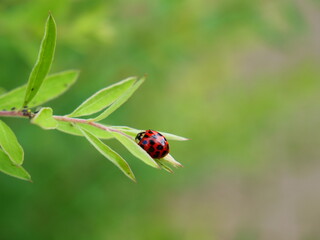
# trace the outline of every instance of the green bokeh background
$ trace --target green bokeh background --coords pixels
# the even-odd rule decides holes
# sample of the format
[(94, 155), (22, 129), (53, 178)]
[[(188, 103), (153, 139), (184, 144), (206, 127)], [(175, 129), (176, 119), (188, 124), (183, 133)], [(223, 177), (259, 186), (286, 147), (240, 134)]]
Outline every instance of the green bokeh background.
[(288, 0), (166, 0), (110, 1), (94, 0), (16, 1), (0, 0), (0, 76), (2, 88), (10, 89), (25, 83), (36, 58), (48, 11), (53, 12), (58, 28), (58, 40), (52, 73), (68, 69), (81, 69), (80, 79), (68, 93), (47, 104), (58, 114), (66, 114), (97, 90), (132, 75), (148, 75), (148, 80), (126, 104), (106, 120), (105, 124), (126, 125), (141, 129), (156, 129), (192, 138), (187, 142), (171, 142), (171, 154), (186, 167), (171, 174), (148, 167), (129, 154), (123, 147), (114, 141), (109, 143), (128, 160), (138, 180), (137, 184), (132, 183), (115, 167), (98, 153), (84, 139), (55, 131), (45, 131), (21, 119), (4, 119), (14, 130), (25, 151), (25, 167), (31, 173), (34, 183), (28, 183), (0, 174), (0, 240), (40, 239), (55, 240), (73, 239), (158, 240), (212, 240), (297, 239), (312, 240), (320, 239), (320, 158), (320, 64), (320, 2), (315, 0), (298, 1)]

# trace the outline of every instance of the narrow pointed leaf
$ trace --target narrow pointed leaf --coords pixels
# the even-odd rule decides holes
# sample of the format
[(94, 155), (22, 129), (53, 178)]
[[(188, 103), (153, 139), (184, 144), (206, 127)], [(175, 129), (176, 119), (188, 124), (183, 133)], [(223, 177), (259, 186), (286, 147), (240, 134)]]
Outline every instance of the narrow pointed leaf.
[(183, 165), (177, 161), (171, 156), (173, 155), (168, 154), (163, 158), (158, 160), (164, 163), (165, 164), (169, 164), (175, 167), (183, 167)]
[(58, 121), (58, 125), (57, 130), (64, 132), (68, 134), (79, 136), (83, 136), (82, 132), (81, 132), (77, 126), (79, 126), (84, 129), (88, 131), (100, 139), (108, 139), (113, 138), (113, 135), (109, 132), (93, 126), (87, 124), (83, 124), (79, 123), (75, 124), (69, 123), (71, 122)]
[(24, 156), (24, 152), (23, 149), (19, 143), (13, 131), (4, 122), (0, 120), (0, 145), (2, 149), (9, 157), (9, 158), (13, 164), (20, 165), (23, 163)]
[(110, 86), (106, 88), (102, 89), (94, 94), (86, 100), (77, 108), (70, 114), (67, 116), (71, 117), (75, 117), (91, 115), (104, 109), (114, 102), (116, 100), (123, 94), (133, 85), (137, 78), (135, 77), (131, 77), (129, 78), (124, 80)]
[(171, 168), (167, 166), (162, 162), (158, 160), (155, 161), (159, 164), (160, 168), (161, 166), (161, 169), (163, 169), (168, 172), (170, 173), (174, 173), (174, 172)]
[[(71, 70), (67, 71), (61, 72), (55, 74), (49, 75), (44, 81), (38, 93), (28, 105), (29, 108), (35, 107), (40, 105), (53, 99), (59, 96), (69, 89), (73, 84), (76, 80), (78, 78), (79, 72), (75, 70)], [(23, 98), (26, 90), (27, 85), (25, 84), (6, 93), (0, 96), (0, 109), (6, 109), (8, 110), (14, 107), (16, 108), (20, 107)]]
[(49, 14), (48, 18), (46, 23), (44, 36), (41, 43), (39, 52), (37, 60), (30, 74), (24, 100), (23, 106), (26, 106), (35, 96), (39, 90), (44, 80), (50, 69), (53, 60), (56, 42), (56, 25), (54, 20), (51, 14)]
[(160, 132), (167, 140), (180, 141), (186, 141), (190, 140), (190, 139), (180, 136), (165, 132), (160, 131)]
[(50, 75), (45, 79), (38, 93), (29, 104), (28, 106), (31, 107), (38, 106), (48, 101), (56, 98), (61, 95), (69, 89), (76, 81), (79, 75), (79, 71), (75, 70), (67, 70), (69, 71), (65, 71)]
[(102, 113), (98, 116), (95, 118), (91, 120), (93, 121), (100, 121), (106, 118), (107, 117), (116, 110), (128, 100), (139, 87), (144, 81), (144, 78), (142, 78), (140, 79), (120, 97), (108, 108)]
[(117, 140), (122, 144), (135, 156), (141, 160), (145, 163), (153, 167), (158, 168), (159, 168), (159, 166), (155, 161), (154, 159), (150, 157), (148, 153), (139, 146), (130, 136), (124, 135), (118, 132), (112, 132), (112, 133)]
[(104, 156), (108, 159), (114, 164), (128, 177), (132, 180), (136, 182), (135, 177), (131, 169), (126, 161), (117, 153), (99, 139), (86, 130), (80, 127), (79, 129), (90, 143)]
[(53, 117), (53, 111), (51, 108), (47, 107), (45, 108), (41, 108), (40, 110), (31, 121), (34, 124), (38, 125), (44, 129), (48, 130), (57, 128), (58, 124), (57, 119), (56, 121)]
[(0, 148), (0, 171), (6, 174), (23, 180), (30, 181), (31, 181), (31, 177), (29, 173), (21, 166), (14, 165), (6, 154)]
[[(139, 133), (144, 131), (146, 130), (142, 130), (131, 128), (132, 127), (122, 126), (112, 126), (109, 128), (117, 129), (125, 133), (130, 136), (134, 137)], [(160, 131), (159, 131), (162, 135), (166, 137), (167, 140), (180, 141), (186, 141), (190, 139), (183, 137), (169, 133), (164, 132)]]
[(58, 127), (56, 129), (62, 132), (73, 135), (79, 136), (83, 136), (82, 132), (79, 129), (76, 125), (78, 125), (79, 124), (75, 124), (68, 122), (62, 121), (58, 121)]

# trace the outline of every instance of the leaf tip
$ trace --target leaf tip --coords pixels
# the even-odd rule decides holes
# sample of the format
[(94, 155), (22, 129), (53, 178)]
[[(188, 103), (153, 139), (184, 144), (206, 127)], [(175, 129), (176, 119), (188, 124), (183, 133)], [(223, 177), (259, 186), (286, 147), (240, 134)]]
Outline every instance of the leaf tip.
[[(193, 139), (190, 138), (180, 137), (176, 139), (173, 140), (180, 141), (189, 141)], [(172, 139), (171, 138), (171, 140), (172, 140)]]
[(171, 168), (163, 166), (163, 169), (170, 174), (174, 174), (174, 172)]
[(48, 22), (50, 20), (54, 22), (55, 24), (55, 21), (52, 14), (51, 10), (49, 10), (48, 13)]
[(126, 174), (128, 178), (131, 178), (129, 179), (133, 181), (131, 182), (137, 183), (136, 177), (135, 176), (131, 170), (127, 172), (124, 173)]
[(178, 167), (184, 167), (182, 164), (176, 161), (174, 161), (176, 162), (172, 165), (177, 168)]
[(73, 70), (76, 74), (77, 77), (80, 75), (81, 71), (80, 69), (73, 69)]
[(144, 76), (139, 79), (139, 82), (143, 83), (145, 81), (147, 77), (146, 73)]
[(51, 10), (49, 10), (48, 13), (48, 17), (53, 19), (53, 15)]

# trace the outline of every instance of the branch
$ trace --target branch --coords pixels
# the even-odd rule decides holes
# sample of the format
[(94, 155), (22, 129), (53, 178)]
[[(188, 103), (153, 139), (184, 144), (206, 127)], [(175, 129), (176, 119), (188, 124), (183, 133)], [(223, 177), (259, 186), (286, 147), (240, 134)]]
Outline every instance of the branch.
[(64, 116), (59, 116), (55, 115), (52, 117), (58, 121), (63, 121), (67, 122), (78, 123), (87, 124), (106, 131), (112, 132), (116, 132), (125, 136), (131, 139), (132, 138), (128, 135), (119, 130), (111, 128), (108, 127), (102, 124), (90, 121), (91, 120), (84, 119), (72, 118)]
[[(119, 130), (111, 128), (108, 127), (102, 124), (90, 121), (86, 119), (72, 118), (64, 116), (60, 116), (54, 115), (53, 118), (58, 121), (61, 121), (75, 123), (80, 123), (90, 125), (103, 130), (110, 132), (116, 132), (131, 139), (132, 138), (128, 135)], [(31, 112), (27, 110), (29, 109), (24, 109), (20, 111), (0, 111), (0, 117), (9, 117), (24, 118), (28, 118), (30, 119), (37, 115), (36, 114)]]
[(29, 116), (23, 115), (25, 114), (21, 111), (8, 111), (2, 110), (4, 111), (0, 111), (0, 116), (7, 117), (13, 117), (26, 118)]

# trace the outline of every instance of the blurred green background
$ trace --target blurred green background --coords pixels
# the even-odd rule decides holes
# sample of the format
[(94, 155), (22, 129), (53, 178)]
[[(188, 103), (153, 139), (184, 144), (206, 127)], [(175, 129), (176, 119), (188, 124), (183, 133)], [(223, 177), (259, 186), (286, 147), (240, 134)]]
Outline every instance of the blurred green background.
[(148, 74), (148, 80), (126, 104), (106, 120), (105, 124), (126, 125), (141, 129), (154, 129), (173, 133), (191, 138), (190, 142), (171, 142), (171, 154), (185, 166), (172, 175), (149, 167), (130, 155), (122, 146), (112, 140), (111, 144), (129, 161), (138, 180), (137, 184), (132, 183), (115, 167), (94, 150), (84, 139), (55, 131), (44, 131), (21, 119), (4, 119), (14, 129), (25, 150), (25, 167), (32, 174), (34, 184), (28, 183), (0, 174), (0, 240), (41, 239), (53, 240), (76, 239), (156, 240), (197, 239), (251, 240), (258, 239), (307, 240), (320, 239), (320, 161), (320, 107), (320, 2), (315, 0), (298, 1), (288, 0), (168, 0), (108, 1), (60, 0), (42, 1), (0, 0), (0, 78), (2, 88), (10, 89), (25, 83), (36, 58), (48, 11), (52, 11), (58, 27), (58, 40), (52, 73), (68, 69), (81, 69), (80, 78), (69, 92), (48, 104), (54, 108), (55, 114), (66, 114), (97, 90), (132, 75)]

